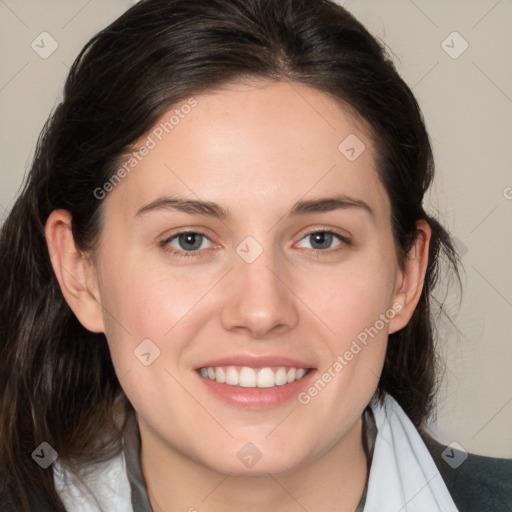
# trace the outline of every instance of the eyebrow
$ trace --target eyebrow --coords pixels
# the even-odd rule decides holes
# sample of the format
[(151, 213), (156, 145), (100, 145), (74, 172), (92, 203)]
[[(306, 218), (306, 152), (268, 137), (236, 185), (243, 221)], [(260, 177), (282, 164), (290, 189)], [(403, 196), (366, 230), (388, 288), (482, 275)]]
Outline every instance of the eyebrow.
[[(139, 208), (135, 215), (136, 217), (152, 211), (175, 211), (215, 218), (221, 220), (229, 220), (231, 217), (229, 210), (214, 202), (198, 200), (191, 200), (175, 196), (171, 197), (161, 197)], [(342, 209), (350, 209), (354, 208), (367, 213), (375, 220), (375, 214), (371, 207), (364, 201), (344, 195), (336, 195), (336, 196), (307, 200), (297, 201), (286, 216), (289, 217), (303, 215), (310, 213), (315, 213), (332, 211)]]

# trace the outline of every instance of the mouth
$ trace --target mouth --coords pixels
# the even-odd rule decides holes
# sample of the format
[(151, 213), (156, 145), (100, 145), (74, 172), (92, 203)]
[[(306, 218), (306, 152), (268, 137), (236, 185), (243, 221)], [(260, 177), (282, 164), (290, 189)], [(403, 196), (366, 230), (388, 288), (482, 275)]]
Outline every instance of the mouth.
[(241, 388), (272, 388), (291, 384), (302, 379), (312, 371), (312, 368), (280, 367), (267, 367), (255, 368), (247, 366), (211, 366), (199, 368), (197, 371), (202, 378), (206, 379), (230, 386)]
[(297, 399), (300, 392), (305, 388), (310, 385), (316, 373), (316, 368), (309, 367), (302, 363), (284, 358), (261, 358), (257, 361), (246, 357), (235, 357), (222, 361), (212, 361), (194, 370), (208, 396), (238, 410), (255, 411), (270, 410), (288, 404)]

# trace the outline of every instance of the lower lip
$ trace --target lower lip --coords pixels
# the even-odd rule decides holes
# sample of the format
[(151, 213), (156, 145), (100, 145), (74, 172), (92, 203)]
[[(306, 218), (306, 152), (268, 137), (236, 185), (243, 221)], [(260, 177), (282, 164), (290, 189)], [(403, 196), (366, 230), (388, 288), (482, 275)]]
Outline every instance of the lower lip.
[(260, 410), (267, 409), (279, 406), (297, 397), (302, 390), (309, 385), (317, 371), (313, 369), (301, 379), (284, 385), (268, 388), (247, 388), (239, 386), (233, 386), (215, 381), (201, 376), (198, 372), (195, 372), (200, 379), (211, 393), (230, 405), (249, 410)]

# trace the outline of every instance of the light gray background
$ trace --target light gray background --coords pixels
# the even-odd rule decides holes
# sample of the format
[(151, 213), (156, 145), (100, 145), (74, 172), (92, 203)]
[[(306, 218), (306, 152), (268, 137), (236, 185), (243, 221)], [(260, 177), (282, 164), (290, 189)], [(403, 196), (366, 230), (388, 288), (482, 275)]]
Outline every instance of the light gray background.
[[(405, 0), (354, 0), (341, 2), (389, 47), (399, 71), (413, 90), (423, 110), (435, 152), (437, 176), (427, 207), (430, 212), (439, 211), (441, 218), (455, 237), (463, 255), (465, 290), (461, 309), (451, 287), (446, 302), (454, 324), (439, 321), (443, 353), (448, 366), (439, 400), (437, 420), (429, 425), (433, 433), (446, 444), (456, 441), (469, 452), (512, 458), (512, 165), (512, 0), (445, 1)], [(29, 167), (37, 137), (49, 113), (60, 97), (63, 82), (76, 55), (92, 35), (112, 21), (135, 2), (126, 0), (0, 0), (0, 105), (1, 121), (0, 144), (0, 212), (2, 219), (12, 205), (25, 172)], [(31, 44), (45, 30), (58, 42), (59, 48), (44, 60), (32, 49)], [(445, 295), (440, 289), (435, 295), (440, 299)]]

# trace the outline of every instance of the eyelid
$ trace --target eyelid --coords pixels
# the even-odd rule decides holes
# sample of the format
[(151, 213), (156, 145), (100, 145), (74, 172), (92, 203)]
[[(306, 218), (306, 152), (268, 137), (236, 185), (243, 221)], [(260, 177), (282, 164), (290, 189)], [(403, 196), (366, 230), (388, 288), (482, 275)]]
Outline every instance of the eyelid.
[(317, 228), (307, 228), (303, 233), (299, 239), (301, 241), (308, 236), (312, 235), (316, 233), (325, 233), (332, 234), (339, 238), (343, 243), (352, 244), (350, 235), (346, 234), (339, 230), (335, 228), (331, 227), (319, 227)]

